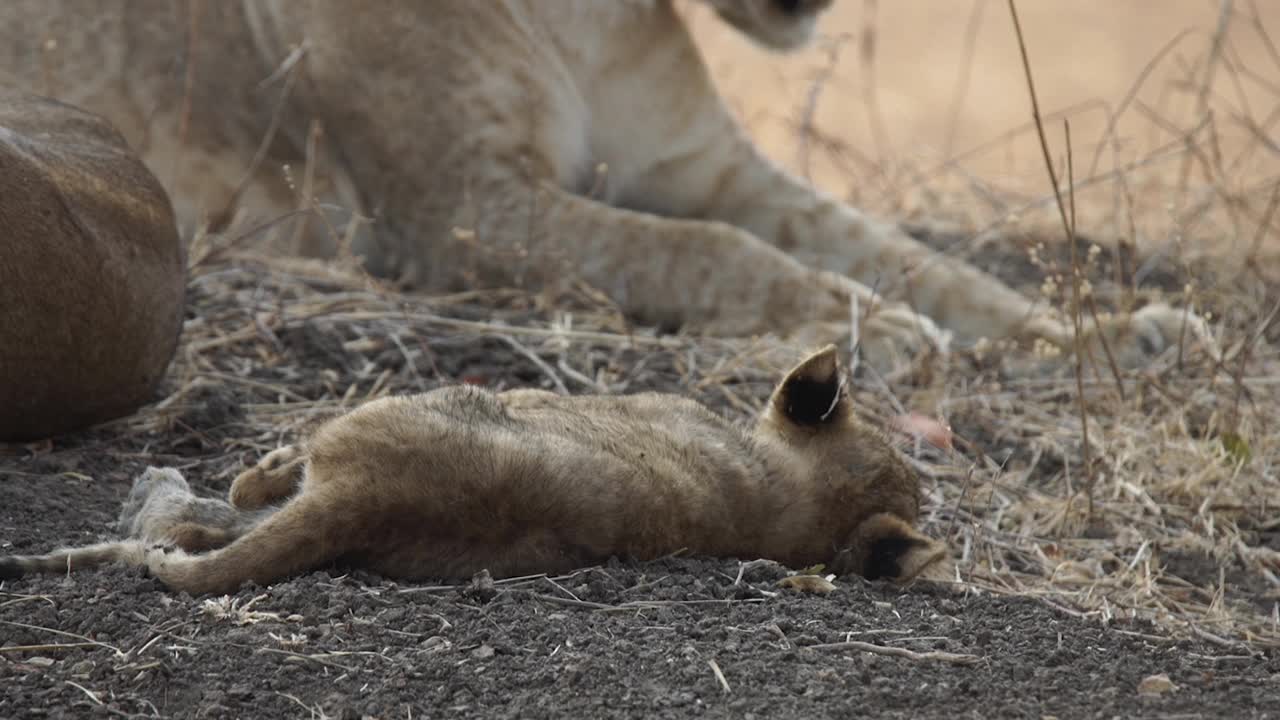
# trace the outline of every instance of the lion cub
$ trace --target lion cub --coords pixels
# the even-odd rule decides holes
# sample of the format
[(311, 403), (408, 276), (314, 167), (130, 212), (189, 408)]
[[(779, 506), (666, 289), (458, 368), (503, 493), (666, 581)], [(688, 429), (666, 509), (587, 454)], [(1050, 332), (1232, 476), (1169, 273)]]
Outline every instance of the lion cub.
[(907, 580), (943, 557), (946, 549), (912, 529), (919, 511), (918, 478), (876, 430), (855, 418), (832, 345), (805, 358), (782, 380), (751, 431), (731, 424), (693, 400), (665, 394), (565, 397), (534, 389), (494, 393), (466, 385), (373, 401), (323, 425), (304, 446), (279, 449), (234, 480), (229, 503), (194, 497), (177, 471), (150, 469), (138, 479), (120, 522), (132, 539), (38, 556), (0, 558), (0, 579), (119, 560), (146, 568), (166, 586), (194, 594), (232, 592), (247, 580), (263, 584), (334, 562), (364, 567), (393, 578), (465, 577), (486, 568), (496, 577), (561, 572), (616, 556), (649, 559), (680, 550), (709, 555), (770, 558), (792, 566), (827, 563), (833, 572)]

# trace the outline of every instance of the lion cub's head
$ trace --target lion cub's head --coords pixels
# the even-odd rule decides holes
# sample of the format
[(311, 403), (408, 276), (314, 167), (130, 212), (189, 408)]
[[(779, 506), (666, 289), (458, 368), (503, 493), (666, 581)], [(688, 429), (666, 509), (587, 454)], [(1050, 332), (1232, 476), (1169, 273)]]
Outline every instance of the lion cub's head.
[[(833, 530), (842, 537), (836, 540), (831, 571), (842, 573), (854, 572), (870, 579), (910, 580), (946, 556), (945, 547), (912, 528), (920, 509), (919, 478), (879, 431), (855, 417), (849, 396), (843, 385), (835, 345), (828, 345), (800, 362), (778, 385), (757, 424), (755, 435), (786, 474), (787, 487), (812, 490), (816, 504), (811, 518), (796, 518), (801, 523), (809, 522), (826, 527), (827, 543)], [(816, 531), (797, 525), (797, 534)]]
[(804, 46), (812, 37), (818, 16), (832, 5), (833, 0), (705, 0), (727, 22), (766, 47), (781, 50), (788, 50)]

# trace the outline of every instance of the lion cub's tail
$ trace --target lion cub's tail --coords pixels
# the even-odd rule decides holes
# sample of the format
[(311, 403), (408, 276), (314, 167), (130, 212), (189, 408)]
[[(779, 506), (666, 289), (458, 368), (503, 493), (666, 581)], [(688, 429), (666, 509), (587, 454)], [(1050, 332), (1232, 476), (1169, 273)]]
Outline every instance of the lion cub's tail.
[(207, 553), (195, 555), (168, 546), (150, 545), (138, 540), (115, 541), (80, 547), (62, 548), (47, 554), (32, 556), (0, 556), (0, 580), (15, 579), (30, 573), (52, 573), (84, 569), (116, 562), (146, 567), (151, 575), (172, 589), (193, 594), (234, 592), (247, 580), (265, 584), (337, 560), (348, 548), (349, 543), (344, 533), (345, 522), (334, 511), (333, 502), (318, 492), (298, 496), (230, 544)]
[(30, 556), (0, 556), (0, 580), (16, 579), (26, 574), (67, 572), (91, 568), (116, 562), (122, 562), (132, 565), (143, 565), (146, 551), (143, 542), (135, 540), (126, 540), (100, 543), (88, 546), (59, 548), (47, 554)]

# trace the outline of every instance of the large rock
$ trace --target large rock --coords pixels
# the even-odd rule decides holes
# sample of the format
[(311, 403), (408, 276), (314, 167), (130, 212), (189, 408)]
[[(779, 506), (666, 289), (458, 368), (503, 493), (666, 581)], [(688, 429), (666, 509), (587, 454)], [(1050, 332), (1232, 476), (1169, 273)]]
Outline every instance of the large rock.
[(40, 439), (130, 413), (152, 399), (175, 350), (181, 326), (185, 285), (185, 253), (167, 194), (112, 126), (97, 116), (48, 99), (0, 88), (0, 441)]

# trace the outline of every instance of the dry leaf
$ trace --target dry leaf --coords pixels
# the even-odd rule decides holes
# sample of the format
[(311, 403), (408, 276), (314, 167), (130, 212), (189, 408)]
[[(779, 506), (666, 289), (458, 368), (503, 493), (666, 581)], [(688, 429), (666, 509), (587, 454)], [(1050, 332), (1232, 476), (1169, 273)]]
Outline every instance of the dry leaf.
[(835, 591), (836, 587), (828, 578), (818, 575), (806, 574), (789, 576), (778, 581), (776, 586), (803, 592), (826, 594)]
[(940, 449), (949, 450), (953, 448), (951, 427), (938, 420), (917, 412), (910, 412), (894, 418), (891, 422), (892, 427), (913, 439), (920, 439)]
[(1158, 696), (1170, 692), (1177, 690), (1177, 686), (1172, 682), (1167, 674), (1162, 673), (1145, 677), (1138, 685), (1138, 693), (1142, 695)]

